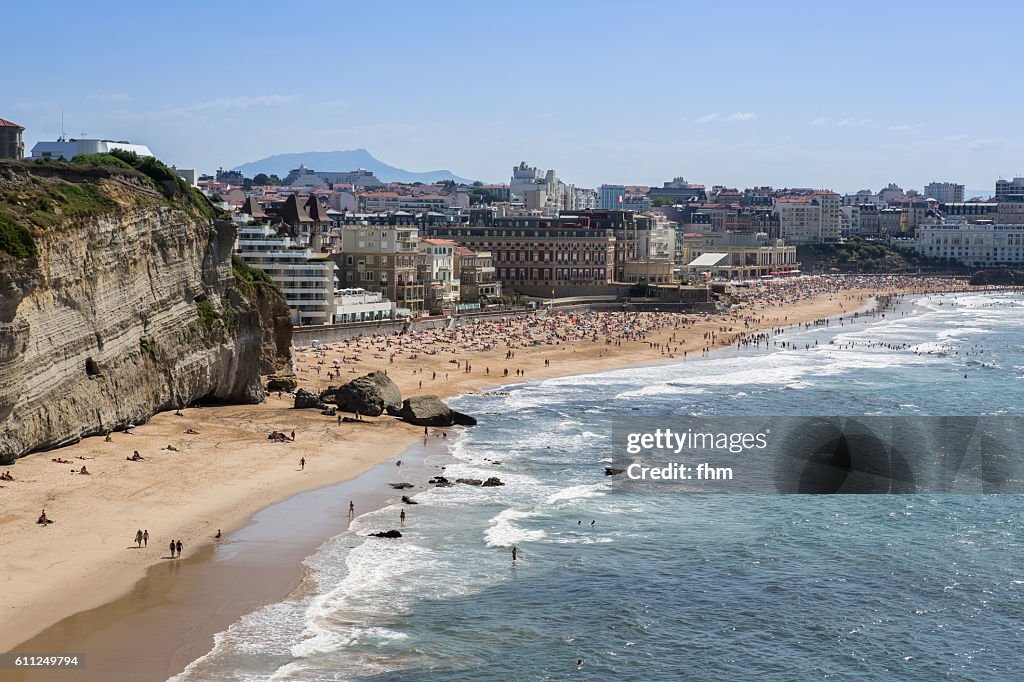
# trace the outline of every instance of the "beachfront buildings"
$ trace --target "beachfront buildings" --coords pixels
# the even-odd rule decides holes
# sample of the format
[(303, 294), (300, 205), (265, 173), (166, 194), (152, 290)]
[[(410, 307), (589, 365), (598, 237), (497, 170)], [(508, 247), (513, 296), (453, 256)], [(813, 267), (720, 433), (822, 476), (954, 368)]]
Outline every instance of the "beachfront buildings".
[[(643, 272), (644, 268), (635, 264), (647, 260), (658, 261), (649, 267), (650, 272), (659, 271), (665, 262), (671, 264), (675, 248), (674, 232), (653, 217), (628, 211), (564, 211), (556, 218), (532, 215), (498, 216), (494, 209), (473, 211), (469, 223), (438, 223), (426, 229), (430, 236), (448, 240), (478, 252), (489, 251), (503, 291), (547, 297), (602, 294), (613, 290), (612, 283), (627, 282), (627, 273)], [(653, 252), (661, 258), (649, 259), (648, 254)]]
[(345, 323), (387, 320), (392, 318), (394, 305), (379, 292), (369, 292), (361, 288), (346, 288), (335, 290), (335, 300), (334, 323), (338, 324)]
[(23, 137), (24, 127), (5, 119), (0, 118), (0, 159), (23, 159), (25, 155)]
[(923, 188), (923, 195), (940, 203), (964, 202), (965, 185), (952, 182), (931, 182)]
[(922, 225), (917, 228), (914, 250), (928, 257), (954, 260), (969, 266), (990, 266), (1002, 264), (1024, 264), (1024, 224), (1006, 225), (978, 223), (945, 224)]
[(420, 264), (424, 258), (418, 247), (419, 227), (408, 222), (400, 222), (399, 217), (392, 217), (390, 224), (384, 220), (372, 222), (368, 219), (352, 217), (339, 228), (338, 252), (330, 254), (339, 269), (339, 278), (344, 288), (358, 287), (381, 293), (396, 304), (401, 312), (415, 313), (424, 309), (424, 283), (420, 281)]
[(456, 244), (452, 240), (431, 238), (420, 238), (418, 245), (420, 252), (425, 256), (420, 262), (420, 279), (424, 284), (425, 302), (428, 309), (433, 312), (440, 313), (455, 310), (460, 301), (461, 283), (456, 276), (455, 252)]
[(315, 252), (307, 246), (300, 245), (292, 236), (278, 234), (277, 229), (267, 223), (240, 227), (236, 239), (235, 252), (243, 262), (268, 274), (279, 287), (292, 313), (292, 322), (297, 325), (321, 325), (333, 323), (336, 310), (334, 293), (336, 286), (335, 264), (325, 254)]
[(685, 271), (692, 278), (698, 278), (702, 273), (710, 272), (713, 279), (727, 279), (746, 280), (774, 274), (779, 272), (796, 270), (799, 266), (795, 246), (785, 244), (783, 240), (770, 238), (766, 233), (741, 233), (722, 232), (705, 234), (698, 239), (686, 240), (684, 244)]
[(498, 280), (494, 266), (491, 251), (475, 251), (463, 246), (456, 246), (455, 251), (455, 257), (456, 275), (461, 284), (460, 298), (462, 304), (477, 305), (498, 299), (502, 296), (501, 284)]

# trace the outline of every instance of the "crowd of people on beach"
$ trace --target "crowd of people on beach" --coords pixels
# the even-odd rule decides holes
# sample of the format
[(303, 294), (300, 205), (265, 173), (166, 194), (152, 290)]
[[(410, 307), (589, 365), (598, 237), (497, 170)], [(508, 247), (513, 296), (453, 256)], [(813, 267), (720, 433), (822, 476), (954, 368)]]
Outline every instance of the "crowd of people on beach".
[[(718, 332), (705, 336), (706, 344), (700, 351), (705, 355), (716, 347), (736, 342), (751, 343), (744, 330), (763, 324), (776, 308), (782, 308), (812, 299), (833, 297), (860, 291), (900, 293), (963, 289), (964, 281), (950, 278), (897, 275), (821, 275), (744, 283), (727, 293), (728, 306), (722, 311), (696, 313), (612, 311), (608, 312), (565, 312), (542, 310), (529, 314), (484, 321), (454, 322), (443, 328), (412, 330), (399, 334), (355, 337), (313, 348), (301, 348), (297, 354), (300, 367), (329, 382), (342, 380), (344, 374), (359, 374), (359, 366), (384, 365), (384, 371), (398, 359), (415, 360), (448, 356), (452, 371), (471, 373), (475, 367), (467, 357), (475, 353), (505, 349), (504, 359), (510, 367), (494, 368), (494, 376), (526, 377), (526, 370), (517, 363), (517, 352), (549, 346), (576, 348), (582, 343), (603, 343), (609, 352), (631, 342), (643, 342), (653, 334), (665, 329), (680, 330), (697, 323), (719, 321), (723, 323)], [(668, 358), (675, 358), (680, 351), (674, 337), (667, 343), (650, 343), (651, 349)], [(787, 316), (775, 316), (781, 328), (787, 325)], [(869, 293), (853, 297), (862, 303), (869, 297)], [(484, 374), (492, 377), (492, 367), (484, 366)], [(438, 380), (438, 371), (432, 370), (429, 380)], [(544, 367), (550, 367), (550, 358), (544, 360)], [(413, 368), (414, 375), (425, 370)]]
[[(357, 337), (314, 348), (297, 349), (298, 368), (333, 382), (370, 367), (386, 371), (401, 359), (404, 370), (420, 376), (420, 388), (425, 380), (447, 380), (451, 372), (500, 377), (526, 377), (530, 368), (551, 367), (552, 357), (544, 356), (542, 365), (531, 357), (531, 350), (552, 347), (570, 352), (587, 345), (598, 348), (598, 358), (615, 352), (627, 344), (645, 344), (652, 353), (668, 358), (686, 358), (690, 350), (705, 355), (717, 347), (787, 345), (777, 337), (790, 324), (787, 307), (810, 300), (843, 296), (843, 317), (803, 322), (804, 326), (844, 324), (863, 315), (880, 315), (904, 295), (936, 290), (955, 291), (967, 288), (963, 280), (895, 275), (865, 276), (850, 275), (838, 276), (822, 275), (746, 283), (730, 288), (716, 312), (556, 311), (543, 310), (487, 321), (453, 320), (443, 328), (407, 330), (400, 334)], [(275, 430), (267, 437), (273, 442), (294, 443), (297, 434)], [(148, 546), (149, 530), (141, 529), (135, 535), (136, 547)], [(873, 295), (880, 303), (874, 312), (856, 311)], [(180, 557), (184, 543), (179, 538), (170, 542), (171, 558)], [(703, 337), (679, 333), (700, 324)], [(147, 459), (136, 450), (126, 460), (141, 463)], [(70, 472), (80, 475), (92, 475), (84, 463)], [(37, 521), (42, 526), (53, 524), (44, 510)], [(491, 351), (490, 360), (481, 363), (474, 355)], [(686, 335), (701, 342), (683, 348)], [(0, 481), (15, 481), (8, 470), (0, 475)], [(52, 458), (58, 464), (73, 464), (69, 459)], [(504, 357), (499, 366), (491, 366), (494, 357)], [(305, 469), (306, 459), (299, 459), (299, 470)], [(199, 435), (191, 426), (183, 433)], [(164, 450), (178, 452), (170, 443)], [(350, 502), (349, 515), (355, 514)], [(174, 415), (185, 416), (179, 409)]]

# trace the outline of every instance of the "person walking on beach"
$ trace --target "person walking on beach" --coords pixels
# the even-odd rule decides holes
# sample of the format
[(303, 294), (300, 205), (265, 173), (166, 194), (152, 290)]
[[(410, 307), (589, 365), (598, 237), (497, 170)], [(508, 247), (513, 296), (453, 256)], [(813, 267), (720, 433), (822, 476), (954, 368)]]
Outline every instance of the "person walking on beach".
[(354, 502), (350, 501), (348, 513), (349, 518), (354, 518), (355, 512)]
[(291, 433), (291, 440), (294, 442), (296, 438), (296, 432), (293, 430)]
[(172, 538), (169, 545), (170, 554), (170, 558), (175, 558), (175, 551), (176, 547), (175, 542)]
[(304, 470), (305, 461), (306, 461), (304, 457), (303, 456), (300, 460), (300, 470)]
[(178, 558), (180, 558), (182, 553), (182, 550), (183, 546), (181, 540), (179, 539), (176, 543), (176, 547)]
[(138, 547), (142, 546), (143, 537), (143, 533), (142, 529), (138, 529), (135, 538)]
[(146, 529), (143, 533), (143, 546), (148, 547), (148, 540), (149, 536), (148, 529)]
[(400, 523), (404, 525), (406, 518), (406, 512), (403, 508), (400, 513)]

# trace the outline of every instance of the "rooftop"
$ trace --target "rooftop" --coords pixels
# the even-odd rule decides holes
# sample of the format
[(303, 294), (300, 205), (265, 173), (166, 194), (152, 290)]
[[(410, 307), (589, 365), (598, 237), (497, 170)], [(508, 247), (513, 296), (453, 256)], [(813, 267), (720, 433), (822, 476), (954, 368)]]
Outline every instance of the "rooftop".
[(18, 128), (24, 131), (24, 127), (11, 121), (4, 119), (0, 118), (0, 128), (7, 127)]

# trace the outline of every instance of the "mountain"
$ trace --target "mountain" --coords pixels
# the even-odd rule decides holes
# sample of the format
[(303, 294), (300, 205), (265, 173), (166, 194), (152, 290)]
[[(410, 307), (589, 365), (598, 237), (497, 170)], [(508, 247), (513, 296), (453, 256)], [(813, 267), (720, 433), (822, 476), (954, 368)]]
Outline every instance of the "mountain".
[(233, 170), (241, 171), (247, 177), (252, 177), (258, 173), (275, 174), (283, 178), (293, 169), (303, 166), (320, 171), (342, 172), (355, 170), (360, 168), (372, 171), (377, 178), (384, 182), (395, 182), (410, 183), (419, 182), (428, 183), (445, 180), (469, 184), (471, 180), (459, 177), (447, 170), (419, 172), (409, 171), (389, 165), (373, 157), (367, 150), (361, 148), (352, 150), (327, 152), (312, 152), (279, 154), (236, 166)]

